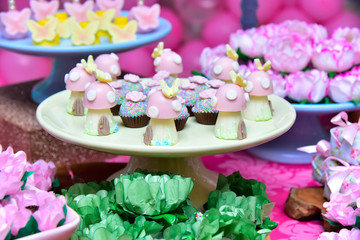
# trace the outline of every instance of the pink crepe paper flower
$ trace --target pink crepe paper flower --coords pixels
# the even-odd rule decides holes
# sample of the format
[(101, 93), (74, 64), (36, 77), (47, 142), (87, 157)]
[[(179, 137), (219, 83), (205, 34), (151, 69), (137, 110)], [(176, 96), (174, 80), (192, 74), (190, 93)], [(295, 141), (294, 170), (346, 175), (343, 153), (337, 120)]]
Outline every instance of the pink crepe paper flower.
[(360, 230), (357, 228), (353, 228), (350, 230), (349, 230), (345, 228), (343, 229), (341, 229), (339, 233), (333, 232), (324, 232), (319, 236), (318, 240), (351, 240), (360, 239)]
[(199, 93), (199, 97), (203, 99), (206, 99), (214, 97), (217, 91), (216, 89), (207, 89)]
[(127, 74), (124, 76), (124, 80), (130, 82), (134, 83), (141, 82), (141, 80), (139, 76), (134, 74)]
[(55, 193), (51, 192), (40, 191), (37, 193), (37, 197), (39, 205), (39, 209), (33, 213), (33, 216), (37, 222), (40, 231), (45, 231), (51, 229), (56, 228), (58, 224), (64, 217), (63, 207), (66, 203), (66, 200), (64, 196), (55, 197)]
[[(348, 188), (346, 192), (342, 193), (332, 193), (330, 196), (330, 201), (323, 204), (327, 211), (323, 216), (332, 221), (337, 222), (344, 226), (351, 226), (355, 224), (357, 215), (360, 216), (360, 188), (359, 184), (355, 183), (350, 183)], [(349, 204), (353, 203), (354, 200), (356, 200), (355, 205), (356, 203), (356, 209), (349, 205)]]
[(13, 205), (5, 206), (0, 205), (0, 223), (1, 221), (0, 228), (0, 239), (5, 239), (9, 232), (10, 232), (12, 224), (13, 224), (14, 214), (17, 210), (17, 207)]
[[(10, 208), (11, 208), (12, 220), (11, 234), (15, 236), (18, 235), (19, 230), (24, 227), (25, 227), (30, 218), (32, 214), (31, 210), (27, 209), (23, 206), (20, 206), (16, 200), (12, 198), (8, 200), (6, 200), (4, 206)], [(32, 205), (27, 205), (30, 206), (34, 206)]]
[(17, 205), (20, 209), (25, 208), (29, 206), (38, 206), (37, 193), (37, 191), (35, 190), (30, 190), (26, 189), (28, 190), (24, 190), (17, 192), (18, 193), (12, 195), (11, 198), (15, 200)]
[(329, 72), (342, 72), (351, 68), (353, 64), (355, 55), (353, 48), (346, 40), (326, 39), (318, 43), (314, 49), (312, 57), (312, 62), (315, 67), (322, 70)]
[(192, 83), (194, 83), (200, 85), (206, 84), (208, 81), (208, 79), (204, 77), (200, 76), (192, 76), (187, 79)]
[(356, 71), (351, 71), (345, 73), (336, 75), (332, 80), (331, 78), (329, 89), (329, 97), (335, 102), (341, 103), (358, 100), (360, 99), (360, 73), (356, 73)]
[(195, 83), (191, 83), (185, 82), (186, 83), (182, 83), (180, 86), (181, 89), (186, 90), (195, 90), (197, 86)]
[(160, 71), (156, 73), (153, 77), (153, 80), (158, 81), (166, 79), (170, 77), (170, 73), (169, 72), (164, 70), (160, 70)]
[(305, 39), (299, 35), (294, 33), (292, 34), (283, 35), (271, 38), (267, 41), (266, 50), (264, 50), (264, 54), (265, 60), (270, 60), (272, 64), (273, 69), (279, 72), (286, 72), (290, 73), (302, 70), (307, 66), (311, 58), (312, 50), (311, 42)]
[(230, 38), (229, 43), (232, 48), (236, 50), (236, 49), (240, 48), (241, 52), (245, 54), (251, 58), (262, 57), (263, 55), (263, 50), (266, 43), (268, 39), (263, 33), (260, 28), (252, 28), (250, 29), (244, 30), (240, 29), (234, 33), (230, 35)]
[(359, 64), (360, 62), (360, 31), (358, 28), (340, 27), (335, 29), (332, 35), (332, 38), (335, 39), (341, 40), (345, 40), (350, 44), (352, 45), (354, 52), (354, 60), (353, 64)]
[(221, 44), (214, 48), (210, 48), (208, 47), (203, 49), (203, 50), (200, 56), (200, 61), (202, 73), (204, 73), (206, 76), (210, 78), (214, 63), (217, 59), (226, 55), (226, 49), (225, 44)]
[(287, 96), (288, 92), (286, 79), (280, 74), (277, 73), (271, 70), (267, 71), (272, 81), (273, 85), (274, 94), (283, 98)]
[(28, 163), (26, 167), (26, 171), (31, 172), (29, 171), (34, 171), (34, 173), (27, 178), (27, 184), (29, 184), (41, 190), (43, 190), (47, 191), (51, 189), (54, 178), (57, 170), (55, 164), (52, 162), (46, 162), (43, 160), (39, 160), (32, 164)]
[(129, 100), (133, 102), (137, 102), (144, 101), (146, 99), (146, 95), (145, 95), (141, 92), (136, 91), (132, 91), (126, 94), (126, 99)]
[(287, 85), (288, 96), (296, 101), (300, 102), (306, 100), (316, 103), (323, 99), (327, 95), (327, 91), (329, 83), (329, 80), (326, 72), (317, 69), (313, 69), (313, 70), (305, 72), (300, 71), (291, 74), (286, 77)]

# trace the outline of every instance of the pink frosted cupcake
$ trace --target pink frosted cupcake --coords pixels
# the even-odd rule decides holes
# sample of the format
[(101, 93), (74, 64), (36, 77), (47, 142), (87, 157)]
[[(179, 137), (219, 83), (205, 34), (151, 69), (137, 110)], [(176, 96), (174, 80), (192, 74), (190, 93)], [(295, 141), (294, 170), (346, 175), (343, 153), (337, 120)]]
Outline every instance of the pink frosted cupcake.
[(178, 97), (178, 100), (181, 102), (182, 106), (180, 115), (176, 118), (175, 117), (175, 122), (176, 130), (179, 131), (183, 130), (185, 127), (187, 121), (190, 116), (190, 115), (187, 108), (184, 104), (185, 101), (182, 98)]
[(199, 101), (199, 97), (198, 92), (196, 89), (198, 85), (194, 83), (182, 83), (180, 86), (179, 90), (178, 95), (180, 98), (184, 99), (184, 105), (188, 108), (188, 112), (192, 115), (192, 108), (195, 104), (198, 99)]
[(138, 128), (146, 126), (148, 123), (150, 118), (146, 115), (146, 105), (145, 101), (146, 97), (142, 92), (132, 91), (133, 92), (129, 92), (126, 96), (126, 100), (128, 100), (122, 104), (120, 108), (119, 114), (125, 126), (131, 128)]
[(215, 95), (217, 90), (213, 89), (207, 89), (199, 93), (200, 98), (196, 103), (192, 109), (192, 111), (197, 121), (201, 124), (210, 125), (215, 125), (218, 114), (218, 111), (214, 109), (214, 107), (212, 99)]
[(197, 85), (196, 89), (199, 93), (200, 92), (210, 87), (207, 85), (208, 81), (208, 79), (204, 77), (197, 75), (194, 76), (192, 76), (188, 78), (191, 83), (195, 83)]

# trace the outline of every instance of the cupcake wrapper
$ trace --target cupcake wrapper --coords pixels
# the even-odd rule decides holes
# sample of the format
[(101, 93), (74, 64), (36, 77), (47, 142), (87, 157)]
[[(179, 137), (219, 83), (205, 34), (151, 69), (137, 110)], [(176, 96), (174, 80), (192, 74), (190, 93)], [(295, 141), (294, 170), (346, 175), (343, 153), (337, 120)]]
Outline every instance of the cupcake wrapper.
[(147, 115), (141, 115), (143, 116), (135, 117), (129, 117), (121, 116), (121, 118), (125, 126), (131, 128), (138, 128), (143, 127), (147, 125), (150, 119)]
[(189, 117), (185, 117), (187, 118), (179, 119), (175, 119), (175, 122), (176, 130), (179, 131), (183, 130)]
[(115, 106), (111, 108), (111, 111), (114, 116), (119, 116), (119, 112), (120, 108), (121, 105), (115, 105)]
[(209, 125), (215, 125), (218, 114), (219, 113), (194, 113), (194, 115), (198, 123), (199, 122), (200, 124)]
[(190, 106), (186, 106), (189, 114), (191, 115), (189, 116), (194, 116), (194, 114), (192, 110), (193, 106), (194, 105), (188, 105)]

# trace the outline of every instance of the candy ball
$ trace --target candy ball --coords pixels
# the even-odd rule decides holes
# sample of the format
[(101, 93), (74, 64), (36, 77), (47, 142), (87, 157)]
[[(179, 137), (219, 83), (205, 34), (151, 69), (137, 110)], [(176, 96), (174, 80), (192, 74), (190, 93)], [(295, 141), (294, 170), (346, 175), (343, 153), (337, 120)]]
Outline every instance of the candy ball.
[(39, 79), (44, 78), (50, 75), (52, 69), (53, 61), (51, 58), (39, 57), (20, 54), (4, 50), (1, 50), (0, 55), (1, 77), (3, 81), (9, 84), (19, 83), (20, 82)]
[(278, 12), (271, 21), (271, 22), (276, 23), (280, 23), (286, 20), (297, 20), (304, 21), (309, 23), (313, 22), (313, 19), (303, 11), (302, 11), (295, 7), (288, 7)]
[(344, 11), (342, 12), (330, 20), (325, 23), (324, 24), (324, 25), (328, 31), (329, 35), (331, 36), (332, 33), (334, 29), (335, 29), (338, 27), (359, 27), (360, 25), (360, 16), (352, 12), (346, 11)]
[(119, 63), (122, 69), (126, 72), (134, 73), (143, 77), (150, 77), (154, 75), (153, 59), (151, 56), (151, 51), (145, 47), (143, 47), (134, 50), (118, 54), (119, 58)]
[(206, 43), (200, 40), (192, 40), (194, 41), (190, 41), (186, 42), (183, 46), (182, 45), (178, 51), (179, 55), (182, 57), (183, 61), (183, 72), (179, 75), (182, 77), (187, 77), (191, 75), (193, 70), (200, 71), (201, 71), (200, 58), (201, 53), (204, 48), (206, 47)]
[(342, 10), (344, 2), (346, 1), (343, 0), (300, 0), (299, 3), (300, 7), (309, 15), (315, 20), (321, 22), (323, 22), (329, 20), (337, 15)]
[(234, 32), (241, 27), (238, 19), (234, 16), (230, 15), (226, 12), (222, 12), (218, 14), (213, 18), (211, 19), (205, 24), (202, 34), (202, 37), (209, 46), (212, 47), (219, 45), (219, 44), (228, 43), (229, 39), (229, 35)]

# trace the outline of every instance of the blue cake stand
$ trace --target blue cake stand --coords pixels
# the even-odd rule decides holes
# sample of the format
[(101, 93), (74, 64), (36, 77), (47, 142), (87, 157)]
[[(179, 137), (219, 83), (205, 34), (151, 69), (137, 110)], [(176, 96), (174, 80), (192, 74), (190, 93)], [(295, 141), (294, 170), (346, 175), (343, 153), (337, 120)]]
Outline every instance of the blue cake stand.
[[(160, 26), (154, 31), (149, 33), (136, 35), (136, 39), (137, 40), (119, 43), (110, 43), (107, 37), (101, 38), (101, 44), (88, 46), (73, 46), (70, 39), (61, 40), (60, 45), (52, 47), (33, 46), (31, 37), (15, 40), (0, 39), (0, 48), (24, 54), (38, 56), (54, 57), (54, 65), (50, 76), (34, 86), (32, 90), (32, 98), (35, 102), (39, 103), (51, 95), (65, 89), (64, 79), (64, 75), (68, 72), (82, 59), (90, 55), (96, 56), (103, 53), (108, 53), (112, 52), (116, 53), (128, 51), (159, 40), (165, 37), (171, 30), (171, 24), (166, 20), (160, 17)], [(127, 15), (126, 11), (121, 15)]]
[(321, 104), (292, 104), (296, 111), (297, 116), (294, 124), (290, 130), (278, 138), (270, 142), (247, 150), (249, 152), (257, 157), (276, 162), (295, 164), (307, 164), (311, 162), (312, 155), (297, 150), (297, 148), (309, 145), (316, 145), (317, 142), (322, 139), (329, 140), (331, 134), (321, 124), (319, 120), (319, 115), (328, 114), (335, 114), (344, 111), (352, 111), (360, 109), (360, 104), (355, 105), (355, 103), (347, 103)]

